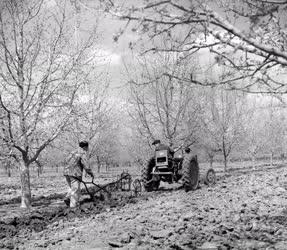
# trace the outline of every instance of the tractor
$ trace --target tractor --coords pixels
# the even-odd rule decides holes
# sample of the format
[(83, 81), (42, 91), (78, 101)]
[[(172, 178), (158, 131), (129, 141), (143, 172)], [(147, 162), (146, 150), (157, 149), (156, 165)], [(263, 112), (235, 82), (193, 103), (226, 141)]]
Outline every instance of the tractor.
[[(199, 168), (197, 156), (191, 156), (189, 147), (185, 149), (185, 154), (180, 154), (175, 157), (175, 153), (178, 149), (174, 151), (171, 155), (167, 147), (166, 149), (158, 150), (155, 151), (155, 156), (150, 159), (147, 164), (143, 169), (142, 176), (143, 184), (147, 192), (159, 190), (158, 189), (161, 181), (169, 183), (181, 182), (184, 189), (188, 191), (197, 189), (200, 181)], [(206, 184), (210, 185), (215, 183), (215, 173), (213, 169), (209, 169), (206, 174), (204, 180)]]

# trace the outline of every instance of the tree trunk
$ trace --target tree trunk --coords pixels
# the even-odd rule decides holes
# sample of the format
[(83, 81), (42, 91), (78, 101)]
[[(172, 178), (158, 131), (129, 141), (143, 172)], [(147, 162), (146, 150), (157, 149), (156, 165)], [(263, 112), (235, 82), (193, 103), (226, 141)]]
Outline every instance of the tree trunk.
[(224, 171), (226, 174), (227, 170), (227, 154), (225, 145), (224, 136), (223, 138), (222, 145), (222, 149), (224, 160)]
[(225, 174), (227, 171), (227, 167), (228, 157), (226, 152), (224, 151), (226, 150), (223, 150), (224, 164), (224, 170)]
[(96, 156), (97, 162), (97, 168), (99, 174), (100, 172), (101, 165), (100, 158), (99, 156), (98, 156)]
[(224, 171), (226, 174), (227, 170), (227, 158), (224, 157)]
[(213, 155), (209, 155), (209, 162), (210, 168), (213, 168), (214, 156)]
[(254, 171), (256, 168), (256, 158), (255, 154), (252, 154), (252, 165)]
[(273, 152), (271, 152), (270, 157), (270, 162), (272, 168), (273, 166)]
[(22, 161), (20, 167), (21, 188), (21, 208), (30, 208), (31, 204), (31, 196), (30, 181), (29, 164), (26, 162)]
[(210, 159), (209, 164), (211, 169), (212, 167), (213, 169), (213, 159)]
[(37, 159), (36, 161), (37, 169), (38, 179), (43, 172), (43, 168), (41, 164)]
[(226, 174), (227, 170), (228, 160), (228, 156), (226, 152), (224, 151), (226, 150), (223, 150), (224, 164), (224, 171)]
[(5, 171), (8, 177), (10, 178), (11, 176), (11, 165), (10, 164), (6, 164), (5, 167)]

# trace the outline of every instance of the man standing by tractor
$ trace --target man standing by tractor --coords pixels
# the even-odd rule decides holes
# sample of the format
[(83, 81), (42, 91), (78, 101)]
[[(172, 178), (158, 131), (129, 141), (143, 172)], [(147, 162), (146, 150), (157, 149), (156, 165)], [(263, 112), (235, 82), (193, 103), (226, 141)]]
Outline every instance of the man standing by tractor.
[(81, 141), (79, 144), (79, 148), (77, 151), (70, 153), (66, 161), (66, 165), (64, 169), (64, 175), (66, 178), (67, 183), (69, 188), (68, 192), (64, 200), (65, 203), (72, 208), (72, 207), (76, 207), (79, 205), (80, 193), (80, 181), (82, 180), (83, 170), (93, 178), (94, 176), (92, 170), (90, 169), (89, 162), (89, 158), (88, 153), (89, 145), (87, 141)]
[(151, 144), (155, 146), (155, 151), (166, 150), (168, 151), (168, 156), (169, 158), (173, 156), (174, 152), (170, 147), (162, 143), (161, 142), (161, 141), (157, 139), (158, 140), (153, 140), (155, 141)]

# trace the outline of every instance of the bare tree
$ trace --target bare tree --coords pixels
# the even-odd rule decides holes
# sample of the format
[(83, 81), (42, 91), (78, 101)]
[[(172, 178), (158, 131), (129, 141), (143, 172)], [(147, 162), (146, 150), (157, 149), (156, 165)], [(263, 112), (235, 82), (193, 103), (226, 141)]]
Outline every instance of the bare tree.
[(205, 129), (201, 129), (201, 131), (204, 133), (200, 133), (199, 139), (200, 143), (199, 145), (203, 150), (209, 162), (210, 169), (211, 167), (212, 169), (215, 158), (216, 155), (222, 151), (221, 148), (215, 141), (211, 136), (206, 137)]
[(130, 155), (133, 161), (137, 167), (138, 169), (142, 169), (142, 167), (146, 165), (152, 154), (152, 148), (148, 139), (149, 138), (145, 138), (138, 132), (137, 127), (137, 125), (133, 122), (131, 122), (130, 129), (131, 130), (130, 134), (127, 138), (127, 149), (130, 153)]
[(262, 103), (259, 102), (262, 100), (262, 96), (252, 96), (246, 99), (247, 104), (248, 102), (248, 107), (244, 116), (243, 121), (244, 132), (238, 149), (242, 155), (246, 154), (251, 157), (253, 168), (257, 167), (256, 166), (257, 158), (261, 152), (262, 153), (265, 146), (266, 140), (265, 128), (267, 121), (266, 116), (262, 109)]
[[(243, 131), (243, 116), (245, 115), (244, 98), (237, 93), (236, 92), (232, 93), (228, 92), (221, 88), (211, 89), (206, 95), (205, 108), (204, 106), (205, 111), (202, 116), (202, 128), (205, 135), (202, 139), (204, 145), (209, 145), (211, 153), (221, 152), (224, 160), (224, 170), (226, 171), (228, 167), (228, 163), (229, 157), (236, 146), (239, 142), (240, 136)], [(213, 154), (210, 156), (213, 157)]]
[(73, 123), (69, 126), (68, 130), (63, 139), (65, 142), (65, 148), (69, 151), (75, 148), (80, 140), (87, 140), (90, 145), (90, 161), (97, 163), (99, 173), (102, 164), (110, 164), (110, 162), (114, 160), (117, 149), (116, 148), (117, 143), (116, 143), (118, 132), (118, 123), (113, 105), (111, 103), (112, 101), (109, 97), (109, 80), (104, 72), (100, 72), (104, 74), (97, 75), (93, 75), (88, 82), (87, 80), (85, 86), (81, 91), (81, 99), (76, 102), (73, 114)]
[(286, 114), (284, 109), (280, 108), (276, 105), (277, 100), (271, 97), (271, 100), (267, 108), (263, 114), (263, 117), (265, 114), (265, 125), (263, 129), (265, 139), (264, 148), (266, 150), (268, 150), (270, 157), (270, 163), (272, 167), (274, 163), (274, 157), (277, 153), (277, 157), (284, 152), (285, 147), (286, 131), (286, 122), (285, 118)]
[(85, 54), (93, 44), (95, 38), (94, 34), (75, 44), (73, 25), (74, 21), (72, 12), (67, 12), (68, 2), (64, 1), (54, 6), (48, 6), (44, 0), (24, 1), (4, 0), (0, 12), (0, 79), (0, 107), (4, 116), (1, 117), (1, 139), (7, 147), (11, 149), (11, 153), (20, 163), (22, 197), (21, 207), (26, 208), (31, 206), (31, 196), (29, 166), (38, 159), (42, 151), (60, 135), (69, 123), (73, 108), (74, 101), (77, 97), (77, 92), (80, 88), (86, 74), (80, 71), (86, 63)]
[[(127, 21), (127, 26), (116, 35), (116, 41), (124, 31), (129, 32), (128, 26), (132, 26), (131, 30), (140, 34), (144, 43), (143, 52), (156, 52), (163, 51), (180, 54), (183, 60), (187, 60), (196, 53), (203, 50), (206, 55), (213, 55), (213, 65), (228, 69), (233, 74), (222, 74), (220, 79), (207, 79), (203, 77), (182, 77), (182, 80), (190, 83), (199, 84), (204, 86), (225, 85), (232, 89), (238, 89), (249, 92), (260, 93), (287, 93), (286, 77), (281, 74), (286, 74), (287, 56), (286, 50), (287, 34), (284, 27), (287, 2), (283, 0), (274, 1), (270, 0), (263, 1), (253, 0), (228, 1), (218, 0), (214, 1), (208, 0), (183, 1), (165, 0), (142, 1), (140, 5), (126, 6), (115, 0), (106, 0), (105, 10), (121, 19)], [(162, 34), (166, 34), (166, 40), (171, 42), (169, 47), (162, 47), (159, 41)]]
[(150, 143), (150, 139), (161, 138), (171, 146), (178, 143), (182, 143), (191, 144), (194, 140), (194, 133), (197, 125), (196, 121), (197, 114), (199, 110), (195, 100), (197, 99), (194, 89), (184, 82), (170, 77), (167, 75), (162, 74), (167, 67), (173, 70), (174, 76), (182, 76), (185, 72), (187, 66), (177, 65), (177, 58), (171, 56), (163, 53), (156, 58), (151, 59), (145, 58), (141, 61), (138, 74), (136, 76), (130, 72), (130, 83), (131, 97), (130, 101), (131, 107), (130, 114), (136, 124), (139, 132), (143, 138), (147, 138)]

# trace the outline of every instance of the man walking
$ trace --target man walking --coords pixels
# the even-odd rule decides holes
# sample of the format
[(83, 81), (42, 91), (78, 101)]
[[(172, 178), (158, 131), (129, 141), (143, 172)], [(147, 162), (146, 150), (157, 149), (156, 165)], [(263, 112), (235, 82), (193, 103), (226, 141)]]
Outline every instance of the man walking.
[(72, 207), (76, 207), (79, 205), (80, 195), (80, 180), (82, 180), (83, 170), (92, 177), (94, 177), (92, 170), (91, 169), (90, 170), (88, 153), (89, 145), (87, 141), (81, 141), (79, 144), (79, 149), (76, 151), (71, 153), (67, 159), (66, 161), (66, 165), (64, 169), (64, 175), (66, 178), (67, 183), (69, 188), (68, 192), (64, 200), (65, 203), (72, 208)]

